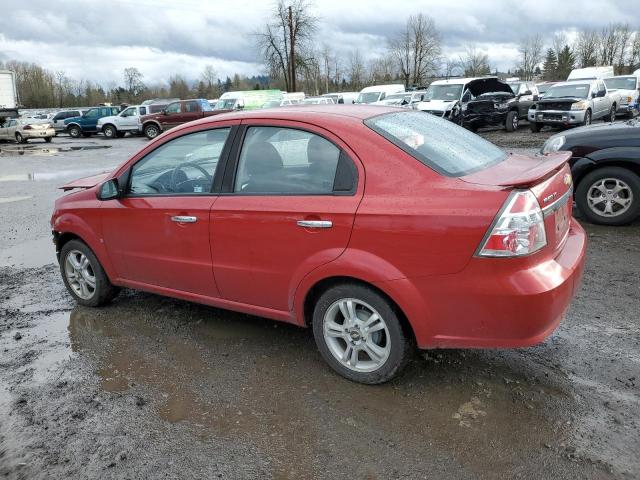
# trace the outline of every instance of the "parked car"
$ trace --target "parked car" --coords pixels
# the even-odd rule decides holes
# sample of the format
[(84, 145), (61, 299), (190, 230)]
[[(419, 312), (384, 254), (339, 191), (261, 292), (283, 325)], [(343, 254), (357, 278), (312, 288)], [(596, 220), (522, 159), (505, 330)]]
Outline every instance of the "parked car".
[(614, 76), (614, 66), (596, 66), (594, 67), (578, 68), (571, 71), (566, 81), (581, 80), (602, 80)]
[(473, 131), (485, 126), (502, 126), (509, 132), (517, 130), (520, 120), (527, 119), (528, 110), (538, 98), (538, 92), (533, 82), (503, 82), (494, 77), (469, 82), (467, 86), (468, 91), (474, 99), (462, 104), (462, 125)]
[(384, 99), (388, 94), (404, 92), (406, 88), (401, 84), (391, 84), (387, 85), (378, 85), (366, 87), (362, 89), (354, 103), (359, 104), (370, 104)]
[(538, 98), (542, 98), (546, 92), (547, 92), (550, 87), (557, 83), (558, 82), (545, 82), (541, 83), (535, 84), (538, 91)]
[(531, 130), (536, 133), (545, 125), (565, 126), (590, 125), (593, 120), (601, 119), (607, 122), (611, 122), (615, 120), (617, 105), (616, 101), (608, 94), (607, 89), (603, 80), (587, 80), (583, 81), (560, 82), (554, 85), (530, 109), (528, 115)]
[(283, 99), (281, 100), (271, 100), (264, 103), (261, 108), (275, 108), (283, 106), (286, 106), (297, 105), (301, 103), (301, 101), (296, 99)]
[(618, 104), (617, 113), (627, 116), (631, 118), (640, 113), (640, 76), (630, 75), (623, 75), (604, 79), (605, 84), (609, 92), (616, 92), (619, 96), (620, 100)]
[(134, 288), (311, 327), (319, 350), (331, 367), (346, 378), (365, 383), (381, 383), (394, 377), (407, 362), (414, 348), (513, 347), (538, 344), (557, 327), (579, 284), (584, 262), (587, 235), (572, 217), (571, 186), (567, 152), (535, 157), (511, 155), (476, 135), (442, 119), (416, 111), (377, 106), (302, 106), (295, 108), (232, 113), (184, 125), (153, 141), (114, 171), (66, 184), (63, 190), (80, 190), (57, 199), (51, 222), (63, 280), (71, 296), (81, 305), (100, 306), (111, 300), (121, 287)]
[(607, 225), (621, 225), (629, 223), (640, 217), (640, 121), (636, 119), (622, 123), (598, 125), (577, 128), (554, 135), (547, 140), (540, 153), (547, 154), (562, 151), (570, 151), (572, 156), (570, 163), (575, 186), (575, 200), (584, 216), (592, 223)]
[(97, 121), (101, 118), (115, 115), (120, 112), (120, 108), (115, 106), (97, 106), (89, 109), (80, 116), (68, 118), (63, 121), (67, 132), (72, 138), (79, 138), (80, 136), (89, 137), (94, 134), (98, 133)]
[[(471, 91), (477, 91), (478, 95), (490, 91), (482, 88), (482, 84), (490, 85), (494, 81), (498, 80), (497, 77), (476, 77), (474, 78), (455, 78), (435, 81), (430, 84), (425, 93), (424, 100), (416, 104), (416, 109), (441, 117), (446, 118), (457, 123), (461, 123), (462, 119), (461, 113), (463, 109), (463, 105), (475, 98)], [(477, 86), (478, 90), (473, 86)]]
[(124, 137), (126, 133), (137, 134), (142, 133), (142, 125), (140, 122), (141, 117), (150, 114), (162, 112), (167, 105), (166, 104), (153, 104), (134, 106), (129, 106), (117, 115), (100, 118), (97, 123), (97, 129), (103, 133), (106, 138)]
[(359, 93), (360, 92), (338, 92), (336, 93), (331, 93), (323, 94), (324, 97), (329, 97), (333, 98), (335, 104), (346, 104), (348, 105), (356, 103)]
[(265, 102), (273, 100), (284, 100), (283, 92), (276, 89), (262, 90), (238, 91), (226, 92), (222, 94), (213, 109), (217, 111), (247, 110), (260, 109)]
[(164, 131), (185, 123), (224, 112), (224, 110), (213, 110), (207, 100), (203, 99), (191, 99), (178, 101), (171, 103), (159, 112), (149, 114), (139, 117), (139, 121), (143, 132), (147, 138), (152, 139), (158, 136)]
[(415, 90), (411, 91), (390, 94), (385, 97), (385, 99), (373, 103), (373, 105), (399, 106), (409, 108), (415, 108), (417, 104), (425, 99), (426, 90)]
[(330, 97), (326, 96), (318, 96), (314, 97), (307, 97), (298, 104), (305, 105), (324, 105), (335, 104), (334, 99)]
[(15, 140), (18, 143), (27, 143), (28, 140), (38, 138), (45, 140), (45, 142), (50, 143), (55, 135), (55, 131), (50, 124), (44, 123), (35, 123), (22, 119), (8, 119), (0, 128), (0, 140), (7, 140), (11, 141)]
[(57, 133), (66, 131), (66, 126), (64, 120), (71, 118), (78, 117), (82, 116), (83, 112), (82, 110), (65, 110), (57, 112), (51, 119), (51, 124), (56, 132)]

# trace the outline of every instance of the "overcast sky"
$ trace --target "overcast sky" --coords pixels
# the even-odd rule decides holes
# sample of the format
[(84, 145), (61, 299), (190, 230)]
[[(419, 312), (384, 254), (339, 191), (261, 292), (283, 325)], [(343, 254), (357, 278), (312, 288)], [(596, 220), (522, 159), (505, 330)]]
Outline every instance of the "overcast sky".
[[(151, 84), (165, 81), (172, 74), (181, 74), (190, 79), (198, 78), (205, 65), (212, 64), (222, 78), (235, 72), (248, 75), (265, 73), (253, 44), (252, 34), (265, 23), (273, 4), (267, 0), (106, 0), (0, 0), (0, 60), (12, 59), (36, 62), (53, 71), (63, 70), (70, 77), (87, 79), (106, 86), (111, 82), (121, 83), (123, 68), (135, 66), (143, 73), (145, 82)], [(639, 0), (324, 0), (315, 0), (313, 9), (321, 19), (317, 45), (325, 43), (346, 59), (350, 51), (357, 48), (366, 59), (384, 53), (385, 38), (400, 29), (409, 15), (421, 12), (432, 17), (442, 35), (445, 54), (456, 57), (468, 43), (487, 52), (492, 66), (505, 71), (517, 63), (517, 41), (521, 36), (540, 32), (550, 41), (554, 32), (563, 31), (571, 38), (580, 28), (601, 28), (611, 22), (640, 22)]]

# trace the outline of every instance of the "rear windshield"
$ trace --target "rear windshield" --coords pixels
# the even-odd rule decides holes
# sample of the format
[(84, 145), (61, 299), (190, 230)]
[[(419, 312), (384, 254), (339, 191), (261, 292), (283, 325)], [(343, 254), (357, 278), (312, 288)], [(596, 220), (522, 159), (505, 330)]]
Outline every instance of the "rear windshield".
[(443, 175), (455, 177), (466, 175), (487, 168), (504, 160), (507, 156), (504, 151), (473, 133), (451, 122), (424, 112), (399, 112), (381, 115), (365, 120), (367, 126), (424, 164), (432, 168)]

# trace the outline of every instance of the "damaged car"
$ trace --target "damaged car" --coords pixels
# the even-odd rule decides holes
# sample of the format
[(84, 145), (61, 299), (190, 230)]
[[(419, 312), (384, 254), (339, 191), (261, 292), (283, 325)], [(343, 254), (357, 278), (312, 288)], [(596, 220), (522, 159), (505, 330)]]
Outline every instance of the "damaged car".
[(517, 130), (520, 120), (527, 118), (528, 109), (537, 99), (537, 91), (535, 85), (530, 82), (519, 82), (509, 83), (503, 82), (496, 78), (484, 78), (470, 82), (467, 86), (468, 92), (473, 96), (472, 100), (462, 104), (462, 125), (473, 131), (485, 126), (504, 126), (509, 132)]

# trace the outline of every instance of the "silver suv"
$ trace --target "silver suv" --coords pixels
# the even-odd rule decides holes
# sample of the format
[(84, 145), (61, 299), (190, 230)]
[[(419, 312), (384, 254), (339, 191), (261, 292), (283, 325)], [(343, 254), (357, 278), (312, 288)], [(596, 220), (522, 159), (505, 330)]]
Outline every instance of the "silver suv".
[(528, 112), (528, 118), (532, 132), (538, 132), (545, 125), (567, 126), (578, 125), (590, 125), (593, 120), (600, 119), (609, 122), (615, 119), (617, 105), (614, 96), (610, 95), (603, 80), (577, 80), (573, 81), (557, 83), (550, 87), (538, 101)]

